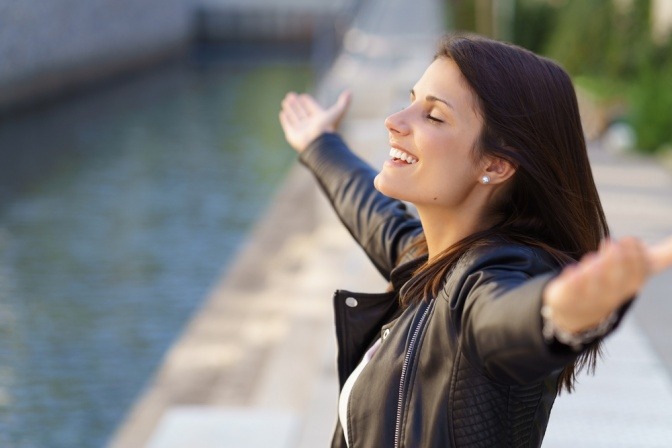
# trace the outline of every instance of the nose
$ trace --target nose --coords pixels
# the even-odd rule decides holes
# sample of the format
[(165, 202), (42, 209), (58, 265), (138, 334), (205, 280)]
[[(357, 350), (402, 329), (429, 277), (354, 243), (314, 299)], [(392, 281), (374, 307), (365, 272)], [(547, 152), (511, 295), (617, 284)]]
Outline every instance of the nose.
[(392, 133), (404, 135), (408, 134), (410, 129), (407, 123), (405, 115), (406, 109), (402, 109), (402, 110), (393, 114), (389, 116), (385, 119), (385, 125), (388, 130)]

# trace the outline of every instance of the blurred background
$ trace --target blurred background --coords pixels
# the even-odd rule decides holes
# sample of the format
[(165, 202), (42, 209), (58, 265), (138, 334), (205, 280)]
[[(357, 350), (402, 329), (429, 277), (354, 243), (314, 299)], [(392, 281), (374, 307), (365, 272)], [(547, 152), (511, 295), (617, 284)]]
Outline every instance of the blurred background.
[(672, 94), (668, 86), (672, 85), (672, 47), (670, 37), (672, 30), (672, 3), (668, 0), (480, 0), (470, 1), (452, 0), (452, 26), (459, 29), (468, 29), (500, 39), (512, 41), (535, 52), (559, 61), (572, 76), (583, 100), (587, 102), (585, 110), (594, 113), (585, 124), (587, 135), (594, 140), (610, 130), (618, 134), (619, 149), (669, 156), (672, 134), (669, 117), (672, 110)]
[[(0, 0), (0, 447), (101, 447), (108, 442), (215, 285), (230, 273), (243, 244), (285, 183), (295, 157), (283, 141), (276, 115), (286, 90), (316, 91), (328, 75), (352, 25), (374, 0), (50, 0)], [(641, 153), (658, 165), (672, 165), (672, 50), (672, 0), (439, 0), (443, 30), (470, 30), (518, 44), (559, 61), (573, 75), (578, 90), (587, 136), (620, 153)]]

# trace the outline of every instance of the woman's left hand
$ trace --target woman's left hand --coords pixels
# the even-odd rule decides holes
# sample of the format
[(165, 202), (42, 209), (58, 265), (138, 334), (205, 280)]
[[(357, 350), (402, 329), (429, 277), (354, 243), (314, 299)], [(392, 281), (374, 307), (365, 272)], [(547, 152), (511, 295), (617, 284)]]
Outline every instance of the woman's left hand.
[(631, 236), (618, 241), (608, 240), (602, 243), (598, 251), (587, 255), (579, 263), (565, 267), (559, 276), (549, 282), (544, 292), (543, 302), (545, 306), (549, 307), (554, 325), (567, 332), (575, 334), (596, 327), (622, 305), (633, 297), (644, 285), (649, 277), (672, 266), (672, 236), (655, 246), (647, 247), (639, 240)]

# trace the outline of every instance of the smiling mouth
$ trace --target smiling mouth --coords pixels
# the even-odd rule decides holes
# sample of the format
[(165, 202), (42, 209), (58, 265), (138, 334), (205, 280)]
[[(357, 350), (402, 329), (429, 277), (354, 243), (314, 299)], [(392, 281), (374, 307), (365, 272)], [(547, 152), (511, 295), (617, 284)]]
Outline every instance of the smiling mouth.
[(418, 162), (417, 158), (399, 149), (391, 148), (389, 154), (391, 158), (395, 161), (402, 161), (408, 164), (414, 164)]

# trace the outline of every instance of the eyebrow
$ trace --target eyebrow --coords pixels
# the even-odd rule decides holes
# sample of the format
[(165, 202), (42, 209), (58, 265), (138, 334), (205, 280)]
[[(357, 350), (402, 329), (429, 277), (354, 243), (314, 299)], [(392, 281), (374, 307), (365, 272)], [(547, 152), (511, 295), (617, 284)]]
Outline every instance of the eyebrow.
[[(455, 109), (451, 103), (446, 100), (440, 98), (433, 95), (427, 95), (425, 98), (426, 101), (431, 102), (440, 102), (444, 104), (448, 107), (453, 110), (455, 110)], [(410, 89), (410, 94), (414, 97), (415, 97), (415, 93), (414, 89)]]

